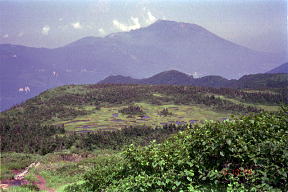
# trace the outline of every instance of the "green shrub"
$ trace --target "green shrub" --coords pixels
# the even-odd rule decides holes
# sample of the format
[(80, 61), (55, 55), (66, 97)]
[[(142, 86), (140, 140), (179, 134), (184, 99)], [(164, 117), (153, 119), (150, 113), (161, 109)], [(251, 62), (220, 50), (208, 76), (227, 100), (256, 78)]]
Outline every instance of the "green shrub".
[(145, 114), (143, 110), (142, 110), (140, 106), (134, 105), (130, 105), (132, 106), (129, 106), (120, 110), (119, 109), (119, 113), (120, 113), (133, 116), (134, 115), (143, 115)]
[(33, 154), (29, 154), (10, 152), (2, 152), (1, 155), (1, 160), (0, 178), (1, 180), (13, 178), (14, 174), (10, 172), (12, 171), (10, 170), (16, 170), (23, 169), (30, 165), (30, 164), (35, 162), (41, 160), (41, 156)]
[(36, 185), (30, 184), (24, 184), (26, 185), (16, 186), (10, 187), (8, 190), (8, 192), (33, 192), (40, 191), (40, 190)]
[(120, 156), (116, 154), (116, 155), (103, 156), (99, 156), (96, 160), (94, 168), (83, 176), (86, 182), (77, 185), (77, 184), (70, 185), (65, 188), (65, 191), (70, 192), (76, 192), (97, 191), (101, 191), (101, 189), (105, 188), (113, 183), (116, 179), (120, 179), (124, 178), (125, 173), (123, 167), (124, 169), (124, 159)]
[(38, 188), (39, 187), (33, 184), (26, 184), (21, 186), (21, 187), (25, 188), (31, 191), (40, 191), (40, 189)]
[[(85, 178), (86, 182), (82, 187), (83, 191), (87, 187), (88, 191), (203, 191), (281, 191), (288, 189), (287, 175), (288, 171), (288, 106), (282, 108), (282, 112), (272, 113), (263, 112), (259, 114), (243, 116), (235, 120), (220, 122), (208, 122), (191, 127), (160, 144), (153, 143), (145, 147), (136, 147), (132, 145), (125, 150), (123, 154), (124, 160), (120, 162), (111, 160), (108, 161), (87, 174)], [(252, 170), (252, 172), (248, 172), (245, 170)]]
[(160, 111), (159, 115), (161, 115), (165, 116), (172, 115), (172, 113), (167, 110), (169, 109), (165, 108), (164, 109)]

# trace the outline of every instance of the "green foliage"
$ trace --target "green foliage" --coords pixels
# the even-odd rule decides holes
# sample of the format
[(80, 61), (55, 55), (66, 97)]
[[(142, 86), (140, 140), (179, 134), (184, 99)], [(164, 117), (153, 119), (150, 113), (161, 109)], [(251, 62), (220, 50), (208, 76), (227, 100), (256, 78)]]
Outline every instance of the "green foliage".
[(236, 87), (241, 88), (270, 88), (268, 87), (278, 88), (282, 87), (283, 88), (287, 88), (288, 84), (288, 75), (284, 73), (274, 74), (270, 74), (264, 73), (266, 74), (261, 74), (245, 75), (238, 80), (237, 85)]
[(140, 106), (135, 105), (131, 105), (127, 107), (120, 110), (119, 109), (119, 113), (120, 113), (133, 116), (136, 115), (141, 116), (145, 114), (143, 110), (142, 110)]
[(22, 185), (21, 187), (31, 191), (40, 191), (40, 190), (36, 185), (32, 184), (24, 184), (26, 185)]
[[(204, 124), (199, 124), (180, 132), (175, 136), (160, 144), (153, 142), (149, 145), (144, 147), (129, 146), (123, 153), (123, 160), (119, 161), (108, 160), (101, 166), (97, 166), (84, 177), (86, 182), (80, 186), (74, 186), (74, 189), (82, 189), (79, 191), (174, 191), (266, 191), (282, 191), (288, 188), (288, 179), (287, 175), (288, 171), (288, 107), (282, 107), (282, 112), (272, 113), (263, 112), (257, 115), (253, 114), (241, 117), (230, 121), (218, 122), (213, 122), (209, 121)], [(236, 172), (225, 174), (224, 170), (239, 170)], [(246, 169), (251, 169), (252, 173), (247, 175)]]
[(11, 172), (11, 170), (16, 170), (23, 169), (30, 165), (32, 163), (37, 161), (42, 158), (41, 157), (40, 155), (30, 154), (18, 153), (12, 152), (14, 153), (5, 153), (1, 152), (1, 170), (0, 179), (8, 179), (13, 178), (14, 175)]
[(170, 135), (186, 128), (185, 125), (177, 127), (174, 125), (165, 125), (162, 127), (153, 128), (145, 126), (131, 126), (120, 130), (110, 131), (99, 131), (91, 133), (77, 133), (61, 136), (54, 135), (64, 131), (63, 127), (51, 126), (32, 125), (28, 126), (24, 125), (15, 127), (8, 122), (2, 122), (3, 127), (0, 127), (0, 132), (2, 132), (4, 136), (2, 140), (1, 151), (11, 151), (31, 153), (37, 153), (43, 155), (56, 151), (73, 148), (89, 150), (102, 149), (120, 149), (124, 146), (133, 143), (137, 145), (147, 145), (152, 139), (157, 139), (157, 141), (162, 141)]
[(8, 191), (9, 192), (35, 192), (40, 190), (36, 187), (38, 186), (27, 185), (24, 185), (22, 186), (14, 186), (9, 188)]
[(172, 113), (167, 110), (169, 109), (165, 108), (161, 111), (160, 112), (159, 114), (165, 116), (172, 115)]
[(34, 153), (45, 154), (52, 151), (63, 148), (56, 143), (61, 139), (58, 137), (52, 137), (56, 134), (60, 134), (65, 133), (64, 127), (62, 126), (45, 125), (41, 125), (37, 123), (28, 123), (24, 121), (22, 123), (20, 119), (7, 118), (5, 119), (1, 119), (0, 123), (1, 143), (1, 151), (9, 151), (30, 153)]
[(92, 170), (85, 174), (84, 178), (86, 182), (76, 185), (74, 184), (67, 187), (65, 191), (73, 192), (98, 191), (98, 189), (104, 188), (105, 186), (109, 185), (115, 181), (113, 180), (119, 176), (119, 180), (121, 177), (121, 173), (124, 174), (126, 173), (120, 171), (122, 170), (125, 161), (122, 157), (116, 154), (115, 155), (109, 156), (103, 156), (97, 157), (94, 162), (94, 167)]
[(154, 128), (143, 126), (128, 127), (120, 130), (112, 131), (102, 131), (91, 133), (74, 135), (74, 146), (77, 148), (89, 150), (100, 149), (108, 149), (119, 150), (123, 148), (123, 147), (132, 143), (136, 145), (147, 145), (151, 141), (155, 139), (159, 142), (164, 140), (172, 134), (185, 129), (186, 125), (176, 127), (173, 123), (169, 125), (165, 125), (162, 127), (158, 127)]

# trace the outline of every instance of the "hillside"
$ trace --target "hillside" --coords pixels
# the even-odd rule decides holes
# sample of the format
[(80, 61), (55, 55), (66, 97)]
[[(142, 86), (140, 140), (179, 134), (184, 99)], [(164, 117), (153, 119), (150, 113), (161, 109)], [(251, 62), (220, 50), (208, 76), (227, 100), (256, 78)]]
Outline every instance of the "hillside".
[(237, 86), (237, 88), (268, 88), (268, 87), (272, 88), (272, 87), (276, 88), (280, 88), (280, 87), (284, 88), (288, 88), (288, 74), (280, 73), (281, 74), (275, 73), (277, 74), (262, 74), (250, 75), (246, 75), (240, 78), (236, 84)]
[(281, 65), (265, 73), (288, 73), (288, 63), (285, 63)]
[(139, 147), (131, 145), (123, 152), (122, 158), (117, 161), (106, 161), (92, 169), (83, 177), (84, 181), (80, 184), (73, 184), (67, 187), (65, 191), (106, 191), (110, 192), (115, 191), (124, 192), (129, 191), (171, 191), (175, 192), (180, 191), (191, 191), (195, 192), (214, 191), (285, 191), (288, 187), (287, 177), (288, 167), (287, 147), (288, 137), (287, 106), (282, 111), (274, 114), (268, 113), (263, 113), (255, 115), (248, 115), (232, 121), (218, 122), (207, 122), (203, 125), (192, 126), (159, 144), (153, 142), (149, 145), (144, 147)]
[[(206, 88), (186, 86), (164, 85), (95, 85), (72, 85), (64, 86), (46, 91), (22, 104), (18, 105), (7, 111), (2, 113), (0, 117), (3, 124), (8, 123), (7, 127), (22, 127), (21, 132), (28, 135), (32, 132), (38, 132), (46, 129), (45, 134), (49, 137), (55, 134), (72, 132), (77, 133), (104, 131), (106, 130), (113, 131), (120, 130), (132, 126), (132, 127), (143, 126), (154, 127), (175, 124), (179, 125), (207, 120), (219, 120), (228, 118), (232, 114), (244, 114), (250, 112), (258, 112), (264, 110), (277, 110), (279, 104), (287, 101), (287, 89), (257, 90), (239, 90), (223, 88), (218, 89), (214, 88)], [(14, 145), (2, 144), (3, 150), (8, 146), (13, 148)], [(0, 135), (11, 135), (11, 130), (3, 127), (3, 129), (10, 133)], [(7, 140), (7, 142), (11, 142), (18, 137), (14, 137)], [(20, 145), (16, 147), (21, 151), (24, 145)], [(31, 143), (28, 138), (27, 142)]]
[[(105, 188), (111, 187), (106, 174), (116, 182), (122, 180), (114, 178), (109, 169), (114, 173), (121, 174), (115, 169), (120, 163), (122, 168), (131, 164), (132, 160), (117, 153), (131, 145), (153, 147), (157, 143), (169, 142), (169, 138), (179, 132), (179, 137), (183, 136), (183, 130), (189, 136), (190, 131), (199, 129), (198, 135), (202, 128), (209, 131), (211, 127), (228, 125), (219, 135), (228, 134), (227, 138), (233, 135), (238, 137), (242, 134), (231, 120), (232, 113), (236, 118), (245, 118), (238, 123), (255, 122), (240, 115), (254, 114), (256, 127), (261, 119), (267, 118), (267, 124), (261, 124), (259, 132), (252, 134), (254, 136), (263, 132), (262, 127), (270, 138), (276, 138), (279, 143), (278, 132), (274, 133), (271, 128), (268, 135), (266, 128), (277, 123), (281, 127), (284, 122), (268, 113), (260, 114), (264, 111), (278, 111), (281, 103), (286, 103), (287, 89), (238, 90), (225, 88), (212, 88), (172, 85), (114, 85), (92, 84), (90, 85), (68, 85), (48, 90), (35, 97), (0, 114), (1, 153), (1, 181), (11, 183), (15, 170), (22, 170), (33, 163), (40, 162), (39, 167), (32, 168), (31, 172), (25, 177), (31, 184), (18, 186), (19, 190), (29, 188), (29, 191), (35, 191), (39, 186), (43, 189), (38, 180), (47, 181), (46, 189), (56, 189), (61, 192), (67, 185), (72, 184), (66, 191), (87, 191), (87, 187), (92, 187), (91, 191), (98, 191)], [(172, 153), (166, 157), (186, 159), (182, 157), (185, 153), (180, 152), (177, 156)], [(201, 136), (192, 143), (186, 145), (206, 142), (205, 137)], [(220, 139), (218, 143), (224, 143), (213, 129), (214, 141)], [(221, 172), (224, 160), (219, 158), (220, 167), (214, 167)], [(134, 149), (130, 147), (126, 153), (134, 155)], [(176, 146), (178, 142), (171, 142), (168, 146)], [(206, 120), (215, 120), (212, 126)], [(257, 137), (260, 143), (267, 141)], [(216, 152), (224, 149), (216, 146)], [(137, 156), (142, 158), (141, 148)], [(197, 152), (204, 158), (206, 154)], [(226, 178), (220, 178), (220, 182), (224, 182)], [(200, 182), (201, 186), (206, 186), (205, 182)], [(249, 136), (252, 128), (246, 131)], [(244, 165), (251, 166), (248, 161)], [(187, 187), (184, 181), (182, 187)], [(238, 165), (230, 167), (236, 169)], [(149, 145), (152, 140), (155, 144)], [(130, 190), (124, 187), (124, 191)], [(248, 157), (244, 154), (243, 159)], [(126, 176), (122, 175), (124, 181)], [(235, 133), (231, 133), (232, 128)], [(245, 134), (242, 138), (247, 138)], [(97, 185), (100, 180), (101, 185)], [(118, 183), (118, 188), (122, 185)], [(131, 171), (136, 174), (135, 170)], [(104, 178), (105, 182), (100, 179)]]
[[(96, 112), (103, 107), (115, 107), (129, 105), (135, 103), (143, 103), (157, 106), (157, 107), (182, 104), (193, 105), (197, 105), (201, 104), (205, 105), (213, 110), (228, 111), (233, 108), (235, 103), (244, 104), (254, 103), (265, 104), (280, 104), (285, 96), (285, 89), (278, 89), (246, 90), (239, 90), (223, 88), (196, 87), (190, 86), (166, 85), (134, 85), (100, 84), (92, 84), (90, 85), (68, 85), (48, 90), (22, 104), (18, 105), (3, 113), (0, 115), (7, 115), (16, 113), (20, 119), (25, 116), (31, 115), (28, 119), (32, 118), (41, 123), (55, 119), (70, 118), (74, 116), (92, 113)], [(246, 111), (245, 106), (242, 108), (236, 112)], [(171, 73), (169, 72), (154, 76), (157, 77)], [(264, 98), (264, 100), (259, 100), (258, 95)], [(228, 100), (229, 98), (236, 101), (234, 103)], [(227, 104), (227, 109), (225, 109), (225, 104)], [(222, 102), (226, 99), (227, 103)], [(182, 75), (179, 71), (178, 75)], [(39, 119), (35, 117), (39, 115)], [(188, 78), (190, 76), (183, 76)], [(218, 96), (222, 98), (217, 99)], [(212, 102), (212, 107), (210, 104)]]
[[(1, 106), (2, 110), (34, 96), (47, 89), (67, 84), (79, 84), (94, 83), (110, 75), (119, 75), (130, 76), (134, 78), (144, 78), (160, 72), (175, 69), (192, 74), (196, 72), (203, 75), (219, 75), (225, 78), (238, 78), (245, 74), (265, 72), (274, 67), (279, 63), (285, 62), (284, 58), (277, 55), (258, 52), (249, 49), (226, 40), (212, 33), (200, 26), (193, 24), (163, 20), (159, 20), (149, 26), (128, 32), (114, 33), (102, 38), (98, 37), (87, 37), (71, 43), (65, 46), (53, 49), (35, 48), (16, 45), (4, 44), (0, 45), (0, 57), (1, 63), (0, 67), (1, 93)], [(29, 87), (28, 91), (23, 91), (24, 87)]]
[(211, 87), (220, 88), (218, 87), (227, 88), (251, 88), (255, 89), (264, 88), (288, 88), (288, 74), (260, 74), (246, 75), (242, 77), (238, 80), (229, 80), (224, 78), (220, 76), (207, 76), (199, 78), (195, 78), (184, 73), (178, 71), (172, 70), (170, 71), (166, 71), (155, 75), (149, 78), (141, 79), (134, 79), (130, 77), (119, 76), (110, 76), (101, 81), (97, 82), (100, 84), (161, 84), (188, 85), (206, 87)]
[[(201, 124), (170, 126), (165, 126), (162, 130), (158, 128), (152, 129), (147, 128), (133, 129), (106, 134), (92, 134), (72, 135), (70, 142), (75, 141), (79, 147), (84, 144), (85, 150), (80, 150), (73, 146), (68, 150), (63, 150), (43, 155), (20, 153), (1, 152), (1, 187), (9, 187), (8, 192), (17, 191), (33, 192), (43, 190), (65, 192), (75, 191), (79, 192), (92, 191), (136, 191), (153, 191), (161, 189), (161, 191), (178, 191), (182, 190), (202, 192), (207, 191), (284, 191), (287, 187), (287, 153), (287, 112), (288, 108), (283, 106), (281, 111), (272, 113), (262, 112), (258, 114), (252, 114), (220, 122), (213, 122), (209, 121)], [(123, 151), (107, 150), (107, 145), (113, 143), (117, 145), (122, 139), (143, 138), (153, 136), (149, 133), (154, 132), (154, 137), (159, 142), (159, 137), (168, 132), (173, 135), (159, 143), (153, 141), (144, 147), (132, 145), (125, 147)], [(17, 186), (13, 186), (14, 179), (2, 179), (6, 178), (13, 178), (14, 174), (34, 165), (24, 177), (24, 179), (17, 180)], [(96, 140), (103, 145), (97, 145), (97, 151), (90, 151), (89, 143), (95, 143)], [(128, 144), (134, 140), (129, 140)]]

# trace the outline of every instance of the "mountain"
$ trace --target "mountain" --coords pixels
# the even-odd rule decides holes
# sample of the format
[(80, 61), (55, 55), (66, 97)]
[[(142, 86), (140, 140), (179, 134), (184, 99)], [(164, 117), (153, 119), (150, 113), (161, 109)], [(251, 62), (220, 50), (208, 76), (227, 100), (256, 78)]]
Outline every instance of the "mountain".
[(191, 84), (191, 81), (193, 81), (193, 77), (181, 72), (175, 70), (172, 70), (168, 71), (162, 72), (151, 77), (138, 81), (138, 83), (145, 84), (164, 84), (181, 85), (187, 85)]
[(238, 88), (288, 88), (288, 74), (284, 74), (280, 73), (281, 74), (260, 74), (246, 75), (240, 78), (234, 86), (235, 86)]
[(192, 85), (206, 87), (217, 87), (215, 88), (224, 87), (234, 87), (230, 85), (230, 84), (236, 80), (229, 80), (224, 78), (220, 76), (203, 76), (205, 77), (198, 78), (193, 81)]
[(162, 84), (181, 85), (189, 85), (193, 80), (193, 76), (190, 76), (184, 73), (174, 70), (168, 70), (170, 71), (165, 71), (157, 74), (151, 77), (142, 79), (137, 79), (125, 76), (119, 75), (112, 75), (107, 77), (103, 80), (99, 81), (98, 84)]
[(288, 73), (288, 63), (285, 63), (281, 65), (265, 73)]
[(126, 32), (114, 33), (102, 38), (98, 37), (86, 37), (59, 48), (52, 49), (40, 48), (36, 48), (6, 44), (0, 45), (0, 59), (1, 63), (0, 67), (1, 83), (1, 110), (5, 109), (28, 98), (36, 95), (42, 91), (54, 87), (67, 84), (81, 84), (94, 83), (110, 75), (119, 75), (130, 76), (134, 78), (144, 78), (160, 72), (175, 69), (192, 74), (196, 72), (203, 75), (218, 75), (228, 78), (237, 78), (245, 74), (264, 72), (286, 61), (277, 55), (254, 51), (221, 38), (198, 25), (180, 22), (161, 20), (158, 21), (146, 27)]
[(186, 74), (175, 70), (168, 71), (162, 72), (153, 76), (149, 78), (141, 79), (134, 79), (130, 77), (124, 77), (119, 75), (117, 76), (110, 76), (101, 81), (98, 82), (98, 84), (163, 84), (184, 85), (188, 85), (205, 87), (224, 88), (255, 88), (253, 89), (262, 88), (288, 88), (288, 74), (260, 74), (246, 75), (242, 77), (238, 80), (229, 80), (224, 78), (220, 76), (207, 76), (199, 78), (195, 78)]
[(118, 75), (116, 76), (109, 76), (103, 80), (99, 81), (98, 84), (152, 84), (159, 85), (163, 84), (170, 85), (190, 85), (208, 87), (222, 87), (230, 82), (230, 81), (226, 79), (219, 76), (207, 76), (200, 78), (193, 78), (193, 76), (180, 72), (176, 70), (168, 70), (170, 71), (165, 71), (157, 74), (148, 78), (141, 79), (137, 79), (125, 76)]
[(140, 81), (142, 80), (135, 79), (130, 77), (119, 75), (112, 75), (105, 78), (105, 79), (100, 81), (99, 84), (140, 84)]

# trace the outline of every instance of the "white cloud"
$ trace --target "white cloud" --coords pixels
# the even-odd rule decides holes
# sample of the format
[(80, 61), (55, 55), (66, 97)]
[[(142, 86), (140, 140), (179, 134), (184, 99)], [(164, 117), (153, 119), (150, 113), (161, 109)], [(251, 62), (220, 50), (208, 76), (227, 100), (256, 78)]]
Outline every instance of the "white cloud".
[(58, 20), (59, 22), (63, 21), (63, 18), (59, 18)]
[(50, 27), (47, 25), (43, 27), (41, 31), (42, 34), (44, 35), (48, 35), (50, 30)]
[(105, 35), (106, 33), (104, 29), (103, 28), (99, 28), (98, 31), (101, 35)]
[[(115, 19), (112, 22), (114, 26), (122, 31), (128, 31), (138, 29), (145, 25), (144, 23), (140, 24), (139, 19), (138, 17), (130, 17), (130, 19), (129, 24), (126, 24), (122, 23)], [(149, 25), (155, 22), (158, 19), (151, 13), (150, 9), (149, 11), (146, 7), (143, 7), (143, 12), (144, 12), (141, 18), (142, 18), (142, 22), (144, 20), (145, 23)]]
[(141, 26), (139, 22), (139, 18), (135, 17), (131, 17), (130, 19), (132, 22), (132, 24), (130, 25), (128, 25), (121, 23), (117, 20), (113, 20), (113, 24), (114, 26), (122, 31), (128, 31), (132, 30), (139, 29)]
[(81, 22), (74, 22), (76, 23), (71, 23), (71, 26), (75, 29), (82, 29), (83, 28), (81, 24), (79, 23)]
[(5, 38), (8, 38), (9, 36), (10, 35), (6, 34), (1, 37)]
[(133, 27), (136, 28), (136, 29), (141, 27), (140, 23), (139, 22), (139, 18), (133, 17), (131, 17), (131, 19), (134, 25)]
[(143, 7), (143, 10), (144, 14), (143, 19), (145, 20), (146, 24), (150, 24), (154, 23), (157, 19), (151, 12), (150, 10), (145, 7)]
[(153, 23), (157, 20), (155, 16), (154, 17), (150, 11), (147, 11), (147, 13), (148, 19), (146, 19), (146, 23), (149, 24)]

